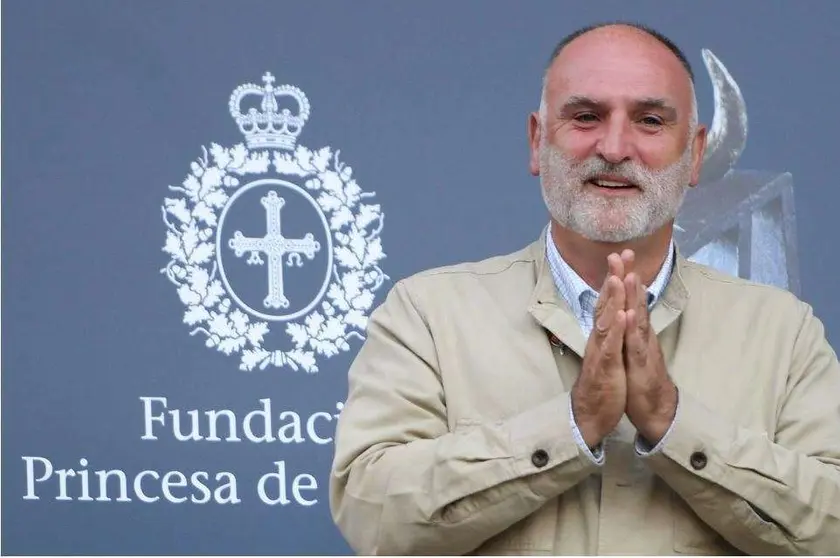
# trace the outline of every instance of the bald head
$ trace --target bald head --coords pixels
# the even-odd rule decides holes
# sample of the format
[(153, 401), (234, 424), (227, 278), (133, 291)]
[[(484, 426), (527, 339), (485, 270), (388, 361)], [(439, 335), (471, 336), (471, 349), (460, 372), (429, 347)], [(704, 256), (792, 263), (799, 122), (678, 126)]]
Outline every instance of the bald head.
[(563, 65), (570, 63), (578, 67), (593, 64), (618, 67), (634, 65), (638, 68), (653, 68), (663, 81), (676, 86), (677, 95), (687, 96), (688, 104), (689, 134), (695, 129), (698, 119), (693, 70), (684, 54), (675, 43), (659, 32), (643, 25), (632, 23), (618, 22), (588, 26), (575, 31), (562, 39), (553, 50), (544, 74), (540, 108), (540, 115), (543, 122), (547, 108), (546, 95), (553, 74), (563, 71)]
[(688, 60), (680, 48), (670, 39), (658, 31), (647, 26), (641, 24), (630, 22), (611, 22), (609, 23), (601, 23), (588, 26), (579, 29), (564, 37), (555, 47), (548, 61), (547, 68), (549, 68), (555, 59), (566, 46), (577, 38), (585, 34), (595, 30), (610, 27), (624, 27), (633, 29), (646, 34), (660, 42), (674, 54), (683, 66), (693, 82), (694, 76), (692, 68)]

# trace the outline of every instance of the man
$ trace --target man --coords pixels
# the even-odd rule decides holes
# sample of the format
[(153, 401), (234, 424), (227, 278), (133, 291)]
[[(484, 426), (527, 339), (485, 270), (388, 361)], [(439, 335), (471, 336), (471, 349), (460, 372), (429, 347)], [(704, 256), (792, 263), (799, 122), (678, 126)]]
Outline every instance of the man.
[(338, 425), (330, 504), (337, 525), (356, 552), (367, 554), (828, 554), (840, 552), (840, 366), (810, 308), (789, 293), (728, 276), (683, 259), (672, 241), (673, 223), (687, 188), (698, 183), (707, 130), (699, 124), (690, 67), (676, 46), (654, 31), (627, 23), (585, 28), (560, 43), (546, 72), (540, 110), (529, 118), (530, 172), (539, 176), (552, 223), (538, 241), (516, 254), (425, 272), (399, 282), (371, 317), (367, 339), (349, 373), (349, 395)]

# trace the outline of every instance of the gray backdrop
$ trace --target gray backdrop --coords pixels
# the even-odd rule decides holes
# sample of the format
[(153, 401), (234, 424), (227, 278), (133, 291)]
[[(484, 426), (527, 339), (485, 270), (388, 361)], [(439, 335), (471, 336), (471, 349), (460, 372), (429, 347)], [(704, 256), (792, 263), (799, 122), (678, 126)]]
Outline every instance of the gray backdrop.
[[(840, 47), (836, 2), (564, 2), (560, 1), (150, 2), (18, 0), (2, 3), (3, 108), (2, 298), (2, 541), (5, 554), (341, 554), (350, 551), (330, 521), (326, 492), (335, 418), (346, 390), (346, 369), (359, 346), (365, 316), (397, 279), (425, 268), (512, 251), (535, 239), (547, 220), (535, 179), (527, 173), (526, 116), (538, 105), (541, 69), (556, 40), (576, 27), (601, 20), (631, 18), (661, 29), (681, 44), (696, 69), (701, 118), (710, 123), (715, 104), (700, 50), (709, 48), (728, 69), (746, 99), (750, 136), (730, 182), (751, 181), (737, 199), (697, 202), (706, 241), (716, 234), (758, 255), (772, 268), (774, 254), (784, 254), (788, 262), (765, 277), (799, 291), (825, 322), (830, 340), (837, 345), (840, 316), (834, 279), (840, 268), (831, 253), (839, 196), (834, 165), (840, 87), (833, 55)], [(313, 164), (305, 151), (248, 150), (227, 106), (233, 90), (246, 82), (262, 86), (264, 73), (304, 90), (312, 109), (297, 145), (331, 149)], [(284, 290), (292, 305), (263, 321), (239, 305), (219, 281), (222, 270), (245, 305), (257, 310), (268, 290), (269, 254), (261, 252), (264, 265), (250, 265), (227, 244), (237, 230), (255, 239), (268, 233), (262, 200), (271, 190), (284, 199), (282, 230), (294, 238), (312, 232), (320, 248), (299, 266), (284, 266)], [(750, 194), (774, 182), (782, 188), (769, 196), (795, 202), (796, 229), (790, 227), (793, 211), (781, 202), (755, 209)], [(181, 441), (172, 430), (176, 417), (187, 436), (191, 409), (201, 424), (192, 439)], [(297, 323), (282, 318), (313, 299), (319, 305)], [(259, 152), (280, 153), (285, 183)], [(208, 410), (219, 415), (218, 441), (209, 441)], [(242, 193), (217, 232), (222, 211), (240, 188)], [(734, 203), (745, 204), (735, 220), (722, 218)], [(325, 277), (337, 290), (318, 298)], [(223, 425), (235, 415), (236, 437)], [(104, 493), (99, 481), (110, 470)]]

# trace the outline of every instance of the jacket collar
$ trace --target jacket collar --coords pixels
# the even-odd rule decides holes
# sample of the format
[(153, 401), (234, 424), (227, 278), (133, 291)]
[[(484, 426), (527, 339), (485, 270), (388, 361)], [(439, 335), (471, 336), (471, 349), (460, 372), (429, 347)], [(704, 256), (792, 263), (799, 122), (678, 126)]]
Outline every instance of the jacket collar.
[[(535, 284), (528, 305), (528, 310), (540, 325), (559, 338), (564, 345), (583, 358), (586, 340), (575, 316), (565, 299), (558, 293), (546, 256), (547, 226), (540, 237), (526, 249), (535, 266)], [(662, 295), (652, 309), (650, 317), (652, 327), (657, 334), (675, 322), (687, 305), (690, 293), (685, 282), (686, 260), (677, 245), (673, 271)]]

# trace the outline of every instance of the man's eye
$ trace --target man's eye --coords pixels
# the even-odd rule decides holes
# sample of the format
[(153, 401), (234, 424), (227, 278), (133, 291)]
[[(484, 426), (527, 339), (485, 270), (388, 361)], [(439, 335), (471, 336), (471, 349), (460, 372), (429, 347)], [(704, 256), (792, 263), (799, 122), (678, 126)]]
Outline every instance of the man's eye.
[(597, 116), (592, 113), (583, 113), (576, 116), (575, 119), (576, 121), (584, 123), (592, 123), (597, 121)]
[(663, 123), (661, 119), (657, 117), (651, 116), (646, 116), (641, 119), (641, 123), (646, 126), (657, 127), (662, 125)]

